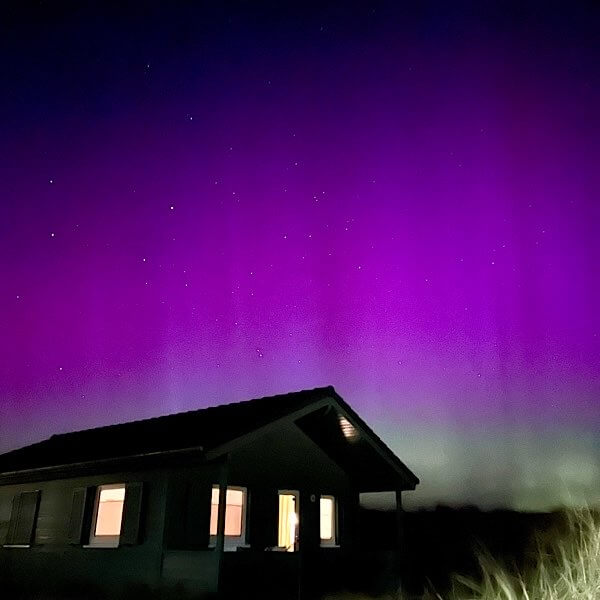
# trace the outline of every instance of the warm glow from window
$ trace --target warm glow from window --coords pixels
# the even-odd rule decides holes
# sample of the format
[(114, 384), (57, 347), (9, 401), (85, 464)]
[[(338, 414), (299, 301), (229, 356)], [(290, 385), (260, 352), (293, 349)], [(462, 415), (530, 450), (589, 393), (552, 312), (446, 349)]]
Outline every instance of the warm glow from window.
[[(243, 518), (245, 495), (244, 490), (227, 488), (226, 499), (225, 526), (225, 536), (238, 537), (242, 536), (243, 528)], [(211, 536), (217, 536), (218, 520), (218, 510), (220, 491), (218, 486), (213, 486), (211, 498), (210, 533)]]
[(320, 501), (320, 538), (322, 544), (336, 544), (336, 507), (335, 498), (332, 496), (321, 496)]
[(298, 502), (297, 493), (279, 492), (279, 509), (278, 532), (278, 546), (285, 549), (288, 552), (294, 552), (296, 549), (296, 541), (299, 523), (298, 512)]
[(125, 486), (107, 488), (101, 487), (99, 491), (96, 520), (94, 534), (96, 536), (120, 536), (121, 525), (125, 495)]
[(354, 426), (342, 415), (338, 415), (338, 419), (340, 426), (342, 432), (345, 438), (351, 441), (356, 441), (359, 436), (358, 432)]

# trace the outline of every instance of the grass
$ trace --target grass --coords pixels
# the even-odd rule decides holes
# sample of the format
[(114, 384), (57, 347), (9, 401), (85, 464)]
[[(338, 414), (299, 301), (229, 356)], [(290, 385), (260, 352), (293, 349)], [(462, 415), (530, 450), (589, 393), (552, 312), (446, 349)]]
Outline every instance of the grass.
[[(430, 587), (419, 600), (600, 600), (600, 512), (585, 508), (563, 510), (559, 523), (549, 531), (535, 535), (524, 566), (519, 570), (513, 565), (507, 565), (494, 558), (483, 547), (477, 551), (480, 575), (475, 578), (454, 574), (450, 592), (443, 596)], [(381, 600), (418, 600), (398, 592)], [(340, 600), (366, 600), (365, 596), (356, 595), (350, 596), (334, 596)]]
[(600, 516), (586, 507), (564, 511), (562, 524), (550, 532), (536, 535), (528, 566), (521, 572), (512, 570), (496, 561), (484, 551), (479, 554), (481, 576), (478, 581), (458, 575), (454, 575), (455, 587), (450, 596), (451, 600), (600, 600)]

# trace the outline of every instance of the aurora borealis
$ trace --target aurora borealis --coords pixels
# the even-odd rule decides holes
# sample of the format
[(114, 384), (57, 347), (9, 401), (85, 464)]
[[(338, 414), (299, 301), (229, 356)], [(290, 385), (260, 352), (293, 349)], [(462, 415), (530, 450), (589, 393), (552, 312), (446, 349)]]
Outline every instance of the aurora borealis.
[(411, 11), (394, 2), (322, 3), (316, 5), (173, 3), (124, 3), (57, 3), (53, 7), (4, 9), (1, 114), (0, 248), (2, 252), (0, 418), (0, 452), (58, 433), (328, 384), (332, 384), (423, 481), (406, 504), (449, 502), (532, 509), (553, 507), (572, 498), (600, 501), (600, 284), (598, 280), (600, 204), (600, 51), (595, 39), (600, 12), (588, 4), (466, 4), (424, 3)]

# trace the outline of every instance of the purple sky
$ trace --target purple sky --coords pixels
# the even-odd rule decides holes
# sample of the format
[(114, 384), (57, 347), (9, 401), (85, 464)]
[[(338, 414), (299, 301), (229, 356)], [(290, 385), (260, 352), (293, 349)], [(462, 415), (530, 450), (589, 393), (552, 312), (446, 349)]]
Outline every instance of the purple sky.
[(573, 498), (600, 501), (600, 284), (598, 280), (600, 205), (599, 53), (591, 32), (597, 10), (545, 15), (534, 12), (498, 20), (496, 14), (400, 14), (383, 2), (377, 12), (341, 14), (330, 8), (299, 15), (247, 12), (240, 8), (205, 16), (190, 4), (185, 16), (162, 6), (131, 34), (136, 12), (98, 16), (91, 11), (48, 13), (36, 21), (20, 15), (6, 26), (4, 46), (12, 58), (2, 72), (8, 93), (2, 101), (0, 250), (3, 258), (0, 303), (0, 452), (56, 433), (332, 383), (424, 482), (406, 503), (464, 502), (532, 509), (553, 506)]

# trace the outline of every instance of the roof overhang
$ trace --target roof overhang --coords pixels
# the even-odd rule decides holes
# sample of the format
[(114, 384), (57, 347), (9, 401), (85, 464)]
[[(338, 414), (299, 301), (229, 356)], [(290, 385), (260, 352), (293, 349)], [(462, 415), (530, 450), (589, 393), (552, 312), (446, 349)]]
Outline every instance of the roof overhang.
[(165, 451), (141, 453), (137, 454), (63, 464), (8, 471), (0, 473), (0, 484), (5, 485), (48, 480), (49, 478), (58, 479), (119, 471), (127, 471), (148, 468), (154, 468), (175, 464), (181, 464), (181, 459), (185, 458), (188, 463), (204, 462), (204, 452), (202, 446), (197, 447)]
[[(125, 452), (115, 456), (101, 456), (67, 464), (62, 460), (53, 465), (47, 463), (31, 467), (27, 465), (0, 473), (0, 484), (63, 478), (88, 474), (156, 467), (177, 464), (196, 464), (217, 459), (239, 447), (246, 445), (286, 423), (295, 425), (345, 471), (357, 490), (367, 492), (372, 491), (413, 490), (420, 481), (340, 396), (330, 387), (289, 394), (297, 400), (287, 412), (278, 408), (270, 418), (258, 419), (242, 433), (243, 427), (233, 428), (233, 436), (218, 445), (206, 448), (188, 443), (192, 438), (183, 436), (183, 441), (189, 438), (187, 447), (179, 448), (171, 447), (151, 448), (139, 453), (133, 453), (135, 444), (126, 444)], [(110, 427), (59, 436), (14, 452), (22, 457), (49, 445), (50, 450), (67, 441), (65, 448), (77, 449), (79, 439), (86, 436), (96, 438), (110, 432)], [(228, 406), (248, 407), (250, 402), (274, 401), (277, 397), (271, 397)], [(134, 423), (122, 425), (130, 431), (139, 425)], [(161, 420), (152, 419), (139, 424), (156, 424)], [(74, 456), (63, 448), (63, 458)], [(186, 412), (175, 417), (186, 417)], [(187, 433), (195, 433), (193, 427)]]
[(419, 480), (373, 431), (331, 387), (331, 393), (325, 397), (249, 433), (239, 437), (207, 452), (206, 459), (212, 460), (247, 444), (287, 423), (293, 423), (346, 472), (357, 489), (362, 492), (414, 490)]

